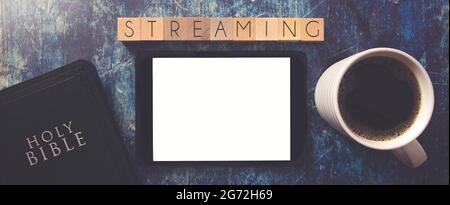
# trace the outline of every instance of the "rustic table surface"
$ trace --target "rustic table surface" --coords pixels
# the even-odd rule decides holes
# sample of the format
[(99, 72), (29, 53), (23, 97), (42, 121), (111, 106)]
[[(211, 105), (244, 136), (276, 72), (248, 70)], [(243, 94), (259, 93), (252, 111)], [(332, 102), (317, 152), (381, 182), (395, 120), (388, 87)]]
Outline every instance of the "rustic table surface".
[[(142, 183), (153, 184), (432, 184), (449, 184), (449, 177), (449, 4), (448, 0), (305, 0), (294, 1), (260, 0), (193, 0), (189, 1), (149, 0), (112, 1), (100, 0), (44, 0), (30, 1), (0, 0), (0, 89), (5, 88), (42, 74), (80, 58), (93, 62), (96, 66), (131, 158), (136, 162)], [(198, 168), (193, 167), (151, 168), (134, 154), (135, 146), (135, 79), (134, 56), (142, 50), (164, 51), (177, 50), (191, 51), (196, 50), (295, 50), (305, 52), (308, 58), (307, 77), (307, 107), (308, 127), (307, 134), (308, 144), (304, 162), (294, 167), (220, 167)], [(430, 159), (418, 169), (407, 168), (394, 158), (390, 152), (367, 149), (336, 132), (320, 118), (315, 108), (313, 97), (315, 84), (322, 73), (333, 62), (363, 50), (381, 46), (397, 48), (406, 51), (419, 60), (426, 68), (432, 80), (436, 95), (436, 103), (431, 123), (419, 139), (428, 153)], [(309, 44), (302, 43), (262, 42), (245, 43), (219, 42), (170, 42), (126, 44), (116, 41), (116, 17), (150, 16), (259, 17), (324, 17), (326, 31), (325, 42)]]

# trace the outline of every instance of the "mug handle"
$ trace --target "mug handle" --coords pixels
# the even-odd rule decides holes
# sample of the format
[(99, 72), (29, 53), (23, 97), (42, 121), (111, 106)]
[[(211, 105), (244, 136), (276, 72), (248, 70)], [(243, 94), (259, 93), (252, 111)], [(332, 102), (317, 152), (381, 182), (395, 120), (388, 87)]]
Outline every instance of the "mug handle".
[(406, 165), (410, 167), (415, 168), (419, 166), (425, 162), (427, 158), (427, 155), (423, 148), (417, 140), (415, 140), (397, 149), (392, 150), (393, 154), (402, 162)]

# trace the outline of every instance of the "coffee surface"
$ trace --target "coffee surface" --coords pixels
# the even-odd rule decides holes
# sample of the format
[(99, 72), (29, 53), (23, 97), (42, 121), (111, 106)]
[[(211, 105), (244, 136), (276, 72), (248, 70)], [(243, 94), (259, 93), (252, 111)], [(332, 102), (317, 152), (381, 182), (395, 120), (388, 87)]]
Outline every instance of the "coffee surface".
[(394, 59), (387, 57), (372, 57), (361, 61), (352, 66), (343, 77), (339, 89), (339, 107), (345, 122), (351, 128), (353, 132), (363, 137), (371, 140), (382, 141), (389, 140), (399, 136), (405, 132), (411, 125), (414, 121), (418, 112), (421, 99), (417, 80), (411, 71), (402, 63)]

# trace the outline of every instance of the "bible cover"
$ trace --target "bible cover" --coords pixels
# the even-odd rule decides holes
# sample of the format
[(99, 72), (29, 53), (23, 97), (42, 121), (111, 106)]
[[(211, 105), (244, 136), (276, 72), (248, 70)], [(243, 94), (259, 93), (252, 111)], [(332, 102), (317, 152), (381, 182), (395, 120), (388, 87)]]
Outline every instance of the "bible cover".
[(30, 80), (0, 91), (0, 184), (135, 184), (136, 180), (121, 139), (113, 120), (111, 112), (107, 105), (100, 81), (95, 67), (89, 62), (80, 60)]

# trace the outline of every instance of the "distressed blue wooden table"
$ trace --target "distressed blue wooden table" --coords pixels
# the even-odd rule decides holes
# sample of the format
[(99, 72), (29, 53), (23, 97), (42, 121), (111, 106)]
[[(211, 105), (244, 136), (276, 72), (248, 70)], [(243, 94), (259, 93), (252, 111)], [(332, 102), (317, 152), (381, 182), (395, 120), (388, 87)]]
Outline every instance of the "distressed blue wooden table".
[[(305, 0), (301, 1), (251, 0), (230, 1), (226, 0), (195, 1), (133, 0), (125, 2), (117, 0), (90, 0), (80, 1), (58, 0), (19, 1), (13, 0), (0, 0), (0, 88), (5, 88), (39, 75), (70, 62), (81, 58), (92, 61), (97, 67), (110, 103), (131, 157), (137, 164), (139, 175), (143, 183), (154, 184), (449, 184), (449, 48), (449, 0)], [(308, 147), (305, 161), (297, 167), (249, 167), (231, 168), (227, 167), (197, 168), (150, 168), (135, 155), (135, 82), (134, 55), (144, 49), (157, 51), (170, 50), (296, 50), (305, 52), (308, 58), (307, 79), (308, 128), (307, 133)], [(430, 159), (418, 169), (406, 168), (387, 151), (376, 151), (365, 148), (334, 131), (320, 118), (315, 108), (313, 97), (315, 84), (322, 72), (333, 62), (360, 51), (379, 46), (393, 47), (406, 51), (418, 59), (426, 68), (432, 80), (436, 95), (436, 104), (431, 123), (419, 140), (427, 151)], [(172, 42), (124, 44), (116, 40), (116, 18), (128, 16), (194, 16), (217, 17), (325, 17), (326, 42), (313, 44), (262, 42), (249, 43), (203, 42)]]

